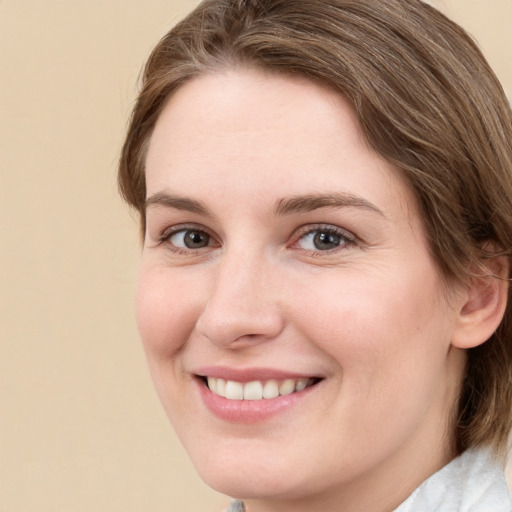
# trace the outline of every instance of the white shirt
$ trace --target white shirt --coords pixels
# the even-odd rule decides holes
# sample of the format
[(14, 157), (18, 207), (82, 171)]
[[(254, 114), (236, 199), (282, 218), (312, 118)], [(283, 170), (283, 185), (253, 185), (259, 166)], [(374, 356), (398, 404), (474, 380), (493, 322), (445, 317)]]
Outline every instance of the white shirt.
[(413, 492), (410, 497), (397, 508), (394, 512), (511, 512), (512, 508), (504, 473), (503, 468), (493, 460), (488, 450), (484, 449), (468, 450), (430, 477)]

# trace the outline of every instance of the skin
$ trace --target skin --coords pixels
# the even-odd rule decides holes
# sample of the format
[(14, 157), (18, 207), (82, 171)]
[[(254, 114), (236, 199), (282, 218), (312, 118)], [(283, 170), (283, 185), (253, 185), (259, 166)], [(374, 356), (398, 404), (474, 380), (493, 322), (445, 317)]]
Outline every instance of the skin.
[[(147, 154), (147, 230), (141, 262), (137, 304), (137, 319), (155, 386), (171, 421), (202, 478), (215, 489), (246, 501), (249, 512), (394, 510), (423, 480), (454, 457), (451, 416), (465, 363), (464, 336), (460, 318), (468, 297), (458, 289), (448, 289), (430, 257), (415, 199), (396, 169), (367, 146), (352, 108), (340, 95), (307, 81), (250, 70), (237, 70), (197, 77), (180, 88), (169, 101), (157, 122)], [(322, 381), (292, 407), (263, 422), (244, 424), (218, 419), (203, 404), (194, 372), (203, 365), (236, 368), (267, 368), (320, 377)], [(287, 198), (333, 193), (353, 200), (344, 205), (316, 207), (306, 211), (275, 211)], [(341, 231), (340, 245), (327, 250), (314, 245), (313, 234), (333, 228)], [(179, 229), (204, 231), (208, 244), (199, 248), (186, 248)], [(170, 195), (188, 199), (179, 203), (161, 199)]]

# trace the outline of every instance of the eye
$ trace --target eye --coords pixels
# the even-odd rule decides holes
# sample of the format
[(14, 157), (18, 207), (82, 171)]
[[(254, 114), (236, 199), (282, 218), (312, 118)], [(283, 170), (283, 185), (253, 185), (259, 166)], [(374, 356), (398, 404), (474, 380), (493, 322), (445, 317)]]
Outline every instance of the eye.
[(355, 243), (354, 238), (344, 231), (338, 228), (332, 226), (330, 227), (322, 227), (308, 230), (305, 234), (303, 234), (297, 242), (297, 244), (301, 249), (318, 252), (319, 251), (331, 251), (341, 247), (349, 246)]
[(212, 240), (210, 235), (204, 231), (197, 229), (181, 229), (176, 231), (165, 237), (174, 247), (181, 249), (200, 249), (212, 245)]

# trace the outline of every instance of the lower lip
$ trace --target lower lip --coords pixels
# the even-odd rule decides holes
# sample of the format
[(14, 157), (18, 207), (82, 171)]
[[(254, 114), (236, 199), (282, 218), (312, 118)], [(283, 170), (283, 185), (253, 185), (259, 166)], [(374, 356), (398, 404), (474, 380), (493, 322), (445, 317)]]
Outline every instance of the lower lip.
[(223, 420), (235, 423), (244, 423), (248, 424), (262, 422), (283, 413), (299, 403), (311, 393), (319, 385), (318, 383), (301, 391), (278, 397), (272, 399), (250, 400), (230, 400), (211, 392), (204, 382), (198, 379), (198, 385), (201, 397), (206, 406), (214, 415)]

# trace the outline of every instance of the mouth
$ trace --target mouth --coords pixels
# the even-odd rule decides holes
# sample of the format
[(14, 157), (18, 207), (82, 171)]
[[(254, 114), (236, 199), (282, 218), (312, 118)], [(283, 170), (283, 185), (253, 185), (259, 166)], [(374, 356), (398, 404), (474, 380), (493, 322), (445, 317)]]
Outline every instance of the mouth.
[(228, 400), (239, 401), (247, 401), (270, 400), (300, 392), (319, 383), (323, 379), (318, 377), (308, 378), (300, 378), (294, 379), (290, 378), (279, 380), (275, 379), (263, 380), (255, 380), (248, 382), (241, 382), (208, 376), (199, 376), (203, 383), (213, 394), (224, 398)]

